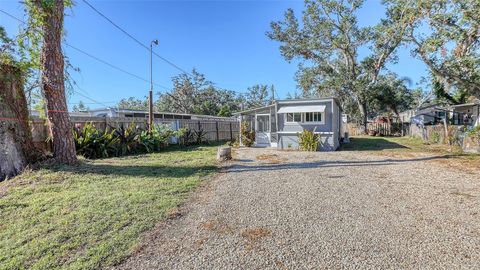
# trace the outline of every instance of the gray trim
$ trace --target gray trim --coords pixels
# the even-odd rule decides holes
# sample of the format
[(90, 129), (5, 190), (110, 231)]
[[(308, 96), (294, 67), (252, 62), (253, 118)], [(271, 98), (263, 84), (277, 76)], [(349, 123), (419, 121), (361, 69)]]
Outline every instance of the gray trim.
[[(300, 131), (283, 131), (279, 132), (276, 133), (280, 134), (297, 134), (302, 132)], [(314, 134), (334, 134), (334, 132), (314, 132)]]
[(247, 110), (246, 110), (239, 112), (233, 113), (233, 115), (239, 115), (244, 114), (251, 113), (255, 112), (259, 110), (262, 110), (275, 106), (276, 104), (277, 103), (273, 104), (267, 106), (259, 107)]

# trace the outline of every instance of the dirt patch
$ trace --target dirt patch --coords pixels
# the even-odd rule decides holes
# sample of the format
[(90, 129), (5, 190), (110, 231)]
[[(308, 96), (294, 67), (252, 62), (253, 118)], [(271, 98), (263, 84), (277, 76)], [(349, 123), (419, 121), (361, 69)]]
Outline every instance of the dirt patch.
[(211, 221), (204, 222), (200, 224), (200, 227), (205, 230), (206, 230), (219, 234), (230, 234), (234, 232), (234, 230), (232, 227), (225, 223), (214, 220), (209, 220)]
[(271, 231), (267, 229), (263, 228), (253, 228), (249, 229), (246, 229), (241, 232), (241, 236), (247, 240), (246, 247), (249, 250), (253, 249), (258, 241), (263, 238), (271, 235)]
[(438, 159), (431, 161), (444, 166), (445, 166), (459, 171), (468, 173), (469, 174), (476, 174), (480, 173), (480, 158), (477, 156), (470, 157), (468, 156), (445, 156), (445, 158)]
[(276, 154), (261, 154), (256, 156), (256, 159), (260, 161), (264, 161), (266, 163), (273, 164), (277, 164), (282, 163), (287, 161), (287, 159)]
[(168, 211), (167, 215), (167, 219), (174, 219), (178, 218), (182, 216), (182, 212), (181, 212), (180, 208), (176, 207), (177, 208), (174, 208), (169, 211)]
[(288, 270), (288, 268), (283, 262), (276, 260), (278, 261), (275, 261), (276, 266), (280, 269), (284, 270)]
[[(476, 174), (480, 173), (480, 155), (476, 155), (460, 154), (456, 153), (448, 154), (443, 153), (442, 155), (435, 156), (435, 158), (428, 162), (433, 162), (439, 165), (445, 166), (459, 171), (464, 172), (471, 174)], [(393, 158), (406, 159), (413, 159), (417, 158), (432, 157), (431, 153), (421, 152), (394, 152), (383, 151), (379, 152), (371, 152), (370, 154), (387, 157)]]
[(208, 239), (208, 237), (203, 237), (194, 241), (194, 245), (197, 250), (201, 249), (203, 245)]

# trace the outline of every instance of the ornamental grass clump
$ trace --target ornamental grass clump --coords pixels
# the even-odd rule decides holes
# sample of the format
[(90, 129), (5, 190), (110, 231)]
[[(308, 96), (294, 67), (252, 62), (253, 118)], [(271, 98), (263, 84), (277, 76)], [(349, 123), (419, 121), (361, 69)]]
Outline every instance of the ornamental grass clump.
[(474, 142), (478, 145), (480, 146), (480, 125), (477, 125), (472, 129), (467, 132), (467, 136)]
[(255, 141), (255, 131), (251, 130), (249, 124), (246, 122), (242, 122), (241, 125), (241, 132), (242, 144), (247, 147), (252, 147)]
[(299, 143), (300, 150), (307, 151), (317, 151), (318, 148), (320, 144), (320, 134), (315, 134), (314, 131), (304, 130), (300, 133), (298, 133)]

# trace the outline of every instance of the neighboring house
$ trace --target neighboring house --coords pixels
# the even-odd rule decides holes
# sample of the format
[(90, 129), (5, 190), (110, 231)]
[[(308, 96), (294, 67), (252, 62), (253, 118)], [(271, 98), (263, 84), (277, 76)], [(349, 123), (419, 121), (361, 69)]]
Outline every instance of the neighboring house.
[(342, 113), (338, 100), (334, 98), (321, 98), (319, 99), (289, 100), (279, 100), (268, 106), (252, 109), (234, 114), (239, 117), (239, 121), (246, 121), (252, 129), (256, 131), (255, 145), (262, 147), (276, 147), (279, 149), (299, 149), (298, 133), (306, 129), (321, 135), (321, 144), (318, 150), (327, 151), (335, 151), (340, 145)]
[[(92, 116), (87, 112), (69, 112), (69, 115), (75, 117), (87, 117)], [(40, 116), (44, 115), (44, 112), (41, 112), (37, 110), (30, 110), (30, 116), (35, 118), (39, 118)]]
[[(89, 110), (88, 112), (91, 116), (104, 117), (120, 117), (133, 118), (131, 117), (140, 118), (148, 118), (148, 111), (142, 110), (116, 109), (118, 108), (101, 108), (97, 109)], [(214, 116), (204, 115), (186, 114), (182, 113), (160, 112), (154, 112), (154, 118), (156, 119), (177, 120), (181, 119), (196, 120), (230, 120), (233, 118)]]
[(435, 105), (430, 105), (422, 107), (416, 110), (415, 110), (414, 114), (415, 115), (410, 118), (411, 123), (422, 125), (435, 125), (439, 123), (443, 123), (443, 119), (446, 117), (448, 110), (449, 109), (445, 106), (441, 105)]
[(394, 116), (378, 116), (373, 119), (372, 118), (372, 123), (390, 123), (388, 122), (392, 123), (394, 120)]
[(402, 117), (405, 119), (409, 118), (410, 122), (415, 124), (424, 125), (435, 125), (441, 123), (443, 123), (445, 118), (447, 118), (448, 124), (455, 125), (461, 125), (474, 126), (480, 124), (479, 114), (480, 116), (480, 102), (475, 102), (471, 103), (462, 104), (454, 105), (432, 105), (423, 107), (414, 111), (410, 110), (399, 114), (405, 116), (410, 116), (413, 111), (413, 116), (409, 117)]
[[(70, 117), (97, 117), (120, 118), (148, 118), (148, 111), (138, 110), (133, 110), (110, 108), (100, 108), (86, 111), (78, 112), (69, 112)], [(154, 119), (171, 120), (179, 120), (183, 119), (190, 120), (197, 120), (226, 121), (231, 121), (235, 118), (229, 117), (212, 116), (206, 115), (184, 114), (180, 113), (158, 112), (154, 112)], [(30, 115), (34, 117), (39, 117), (41, 113), (35, 110), (31, 110)]]
[(480, 120), (479, 116), (480, 114), (480, 101), (475, 102), (463, 104), (455, 105), (450, 106), (451, 110), (450, 116), (454, 125), (464, 125), (475, 126), (480, 125)]

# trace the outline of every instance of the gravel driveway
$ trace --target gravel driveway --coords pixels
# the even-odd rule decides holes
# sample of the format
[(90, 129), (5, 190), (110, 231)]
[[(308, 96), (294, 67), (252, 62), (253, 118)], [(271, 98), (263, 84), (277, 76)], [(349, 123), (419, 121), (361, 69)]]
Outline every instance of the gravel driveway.
[(236, 159), (228, 169), (195, 193), (193, 197), (175, 216), (159, 226), (146, 238), (145, 245), (118, 268), (123, 269), (312, 269), (335, 268), (443, 268), (447, 269), (480, 268), (480, 179), (477, 174), (468, 174), (441, 164), (437, 157), (425, 156), (398, 158), (381, 156), (352, 151), (323, 153), (283, 152), (267, 149), (239, 149), (236, 154)]

